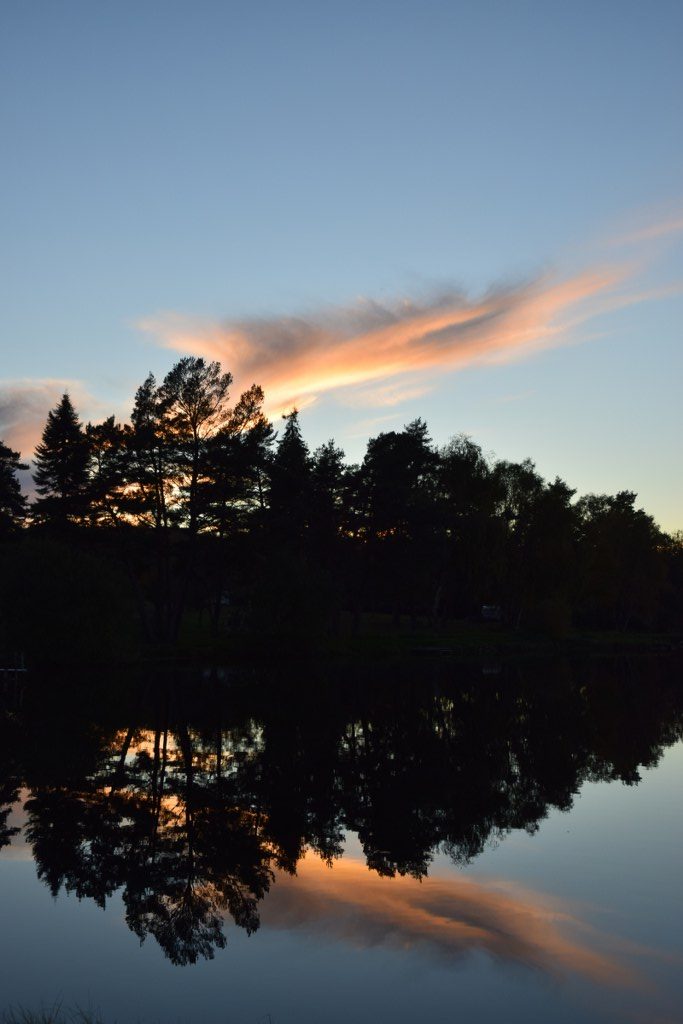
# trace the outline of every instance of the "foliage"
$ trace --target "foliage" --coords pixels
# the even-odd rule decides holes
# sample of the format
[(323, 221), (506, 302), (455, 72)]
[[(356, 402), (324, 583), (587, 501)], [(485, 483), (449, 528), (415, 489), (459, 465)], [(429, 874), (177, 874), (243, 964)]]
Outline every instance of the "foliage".
[[(92, 622), (93, 636), (103, 631), (112, 606), (97, 588), (112, 579), (128, 596), (117, 604), (136, 617), (146, 638), (155, 643), (175, 643), (188, 616), (209, 622), (215, 636), (223, 630), (298, 638), (335, 634), (345, 622), (356, 630), (366, 616), (389, 616), (395, 628), (442, 628), (457, 618), (479, 619), (486, 605), (510, 627), (532, 629), (559, 640), (574, 627), (612, 629), (683, 629), (683, 575), (680, 539), (664, 536), (630, 491), (579, 498), (564, 480), (545, 481), (529, 458), (519, 463), (489, 459), (472, 439), (462, 434), (437, 449), (422, 418), (369, 439), (361, 465), (350, 466), (332, 439), (310, 453), (296, 409), (286, 416), (279, 439), (264, 412), (264, 392), (255, 383), (230, 406), (231, 377), (218, 363), (188, 356), (178, 361), (159, 384), (151, 373), (137, 390), (129, 423), (118, 424), (113, 416), (83, 429), (68, 394), (49, 414), (36, 456), (37, 497), (28, 511), (28, 530), (20, 530), (26, 505), (15, 474), (22, 468), (18, 453), (0, 445), (0, 531), (24, 542), (40, 531), (73, 552), (57, 572), (73, 584), (61, 600), (52, 569), (43, 582), (28, 543), (24, 575), (36, 576), (30, 585), (14, 574), (18, 595), (33, 586), (35, 612), (24, 605), (27, 624), (45, 615), (44, 635), (54, 637), (53, 621), (76, 635)], [(90, 600), (72, 583), (73, 572), (93, 575)], [(64, 599), (80, 610), (69, 620)]]
[(57, 407), (49, 412), (40, 444), (36, 447), (34, 480), (39, 497), (34, 504), (32, 514), (39, 521), (61, 526), (79, 521), (85, 512), (88, 475), (88, 446), (86, 437), (69, 395), (65, 393)]
[(21, 486), (16, 474), (20, 471), (28, 469), (28, 465), (21, 462), (20, 455), (0, 441), (0, 538), (14, 531), (21, 525), (27, 514), (27, 501), (21, 490)]

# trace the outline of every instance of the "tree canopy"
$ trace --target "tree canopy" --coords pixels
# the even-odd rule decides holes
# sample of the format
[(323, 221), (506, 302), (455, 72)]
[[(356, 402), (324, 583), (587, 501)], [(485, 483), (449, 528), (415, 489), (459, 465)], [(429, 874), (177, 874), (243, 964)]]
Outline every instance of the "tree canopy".
[(208, 620), (214, 629), (306, 635), (352, 629), (383, 616), (398, 628), (421, 623), (439, 627), (457, 618), (479, 618), (485, 605), (501, 621), (561, 636), (573, 627), (610, 629), (653, 628), (681, 629), (683, 613), (681, 536), (666, 537), (630, 491), (579, 497), (565, 480), (545, 481), (530, 458), (518, 463), (489, 458), (472, 438), (458, 434), (444, 447), (435, 445), (422, 418), (370, 438), (361, 464), (349, 465), (333, 439), (310, 451), (296, 409), (284, 417), (279, 436), (264, 412), (264, 391), (255, 383), (230, 404), (232, 377), (217, 363), (190, 356), (178, 361), (160, 383), (150, 373), (136, 392), (129, 423), (118, 423), (113, 416), (83, 427), (68, 393), (49, 413), (35, 456), (36, 498), (29, 504), (22, 494), (17, 473), (26, 467), (18, 453), (0, 443), (0, 535), (19, 534), (28, 541), (38, 531), (68, 538), (72, 549), (106, 561), (119, 580), (125, 574), (144, 634), (151, 640), (174, 641), (188, 617)]

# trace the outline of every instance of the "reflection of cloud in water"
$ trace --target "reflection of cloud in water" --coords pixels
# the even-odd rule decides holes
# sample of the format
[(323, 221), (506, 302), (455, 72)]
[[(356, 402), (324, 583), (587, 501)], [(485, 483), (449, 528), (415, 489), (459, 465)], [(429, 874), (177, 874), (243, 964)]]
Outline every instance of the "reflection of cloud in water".
[[(582, 922), (557, 901), (509, 883), (480, 882), (464, 877), (432, 877), (421, 882), (408, 878), (385, 879), (371, 872), (362, 861), (347, 859), (335, 862), (333, 868), (310, 856), (300, 863), (298, 877), (293, 879), (281, 875), (264, 904), (261, 915), (264, 926), (320, 933), (362, 948), (385, 945), (405, 950), (415, 949), (443, 963), (450, 963), (473, 951), (480, 950), (497, 959), (516, 963), (554, 974), (576, 973), (599, 983), (622, 987), (643, 987), (646, 980), (618, 958), (616, 954), (648, 952), (615, 938), (600, 934)], [(609, 946), (613, 952), (600, 951), (596, 946)], [(571, 933), (581, 932), (583, 939), (571, 937)]]

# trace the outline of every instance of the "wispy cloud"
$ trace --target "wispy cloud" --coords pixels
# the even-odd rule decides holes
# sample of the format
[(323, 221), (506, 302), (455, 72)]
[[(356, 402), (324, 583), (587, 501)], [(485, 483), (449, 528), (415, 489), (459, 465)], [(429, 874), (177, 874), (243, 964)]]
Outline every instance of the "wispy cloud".
[(379, 386), (362, 386), (344, 393), (343, 399), (345, 404), (357, 407), (383, 408), (391, 408), (412, 400), (423, 397), (433, 389), (433, 385), (427, 383), (410, 385), (403, 382), (393, 381), (385, 385)]
[[(366, 391), (368, 405), (392, 405), (425, 392), (437, 374), (460, 370), (481, 363), (506, 363), (575, 339), (576, 328), (591, 317), (632, 301), (642, 301), (646, 296), (626, 298), (621, 289), (634, 273), (631, 266), (598, 267), (560, 280), (549, 275), (518, 285), (493, 289), (480, 297), (469, 297), (454, 289), (423, 301), (405, 299), (392, 303), (365, 301), (347, 307), (323, 310), (308, 316), (242, 320), (234, 323), (199, 321), (173, 312), (146, 318), (137, 325), (161, 344), (176, 351), (220, 360), (244, 386), (256, 381), (264, 386), (271, 411), (306, 403), (331, 391), (343, 402), (354, 388), (352, 404), (363, 404), (363, 392), (356, 389), (377, 382), (378, 388)], [(407, 374), (420, 377), (419, 385), (403, 383)]]
[(49, 378), (9, 381), (0, 381), (0, 439), (20, 452), (25, 459), (30, 458), (42, 432), (49, 410), (55, 406), (63, 393), (68, 392), (73, 399), (81, 415), (95, 415), (100, 409), (100, 403), (90, 395), (82, 383), (74, 380)]
[(365, 418), (353, 423), (353, 429), (345, 431), (345, 437), (350, 440), (359, 439), (366, 439), (373, 430), (380, 425), (398, 424), (401, 418), (401, 414), (397, 412), (393, 412), (383, 415)]
[(512, 962), (557, 976), (577, 974), (602, 984), (624, 988), (647, 988), (649, 983), (633, 964), (633, 958), (662, 955), (612, 936), (603, 935), (584, 922), (566, 904), (510, 883), (486, 883), (462, 876), (456, 878), (432, 877), (419, 882), (409, 878), (385, 879), (369, 871), (363, 862), (350, 858), (335, 862), (332, 869), (309, 855), (299, 865), (296, 880), (282, 876), (264, 904), (262, 916), (265, 925), (315, 932), (363, 948), (378, 945), (417, 950), (443, 963), (451, 964), (477, 949), (501, 961)]
[[(454, 287), (425, 298), (381, 302), (365, 299), (343, 307), (323, 308), (303, 316), (255, 317), (232, 322), (193, 318), (174, 311), (143, 318), (137, 326), (161, 345), (182, 354), (195, 354), (218, 360), (233, 373), (239, 389), (256, 382), (264, 387), (269, 414), (305, 407), (330, 394), (338, 403), (379, 413), (361, 426), (395, 420), (394, 409), (435, 389), (445, 375), (483, 364), (503, 364), (530, 357), (542, 350), (603, 337), (605, 324), (587, 323), (618, 309), (680, 293), (680, 283), (644, 291), (636, 282), (651, 255), (650, 241), (683, 234), (683, 213), (672, 210), (606, 243), (628, 249), (630, 262), (594, 266), (566, 277), (550, 273), (506, 287), (495, 287), (481, 295), (469, 295)], [(80, 381), (52, 379), (0, 381), (0, 437), (29, 457), (38, 440), (48, 412), (66, 389), (71, 393), (84, 420), (109, 414)]]
[(635, 245), (670, 237), (683, 233), (683, 212), (677, 210), (652, 222), (643, 225), (637, 228), (619, 234), (609, 239), (609, 244), (616, 247)]
[(522, 401), (533, 396), (536, 392), (532, 389), (526, 391), (500, 396), (492, 401), (492, 405), (504, 405)]

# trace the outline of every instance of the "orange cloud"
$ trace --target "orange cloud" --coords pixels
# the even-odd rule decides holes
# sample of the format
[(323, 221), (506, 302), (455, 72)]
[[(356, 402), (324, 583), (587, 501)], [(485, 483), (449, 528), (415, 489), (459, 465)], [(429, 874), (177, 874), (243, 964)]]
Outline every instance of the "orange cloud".
[[(632, 268), (623, 266), (593, 269), (562, 280), (546, 277), (517, 287), (499, 288), (474, 301), (454, 291), (427, 302), (402, 301), (389, 306), (368, 301), (351, 307), (325, 311), (308, 318), (253, 319), (233, 324), (197, 321), (171, 313), (145, 319), (137, 325), (168, 348), (221, 361), (244, 385), (256, 381), (264, 387), (271, 410), (291, 408), (333, 391), (344, 397), (344, 390), (405, 375), (433, 377), (439, 372), (460, 370), (476, 364), (510, 362), (547, 347), (567, 343), (571, 331), (587, 319), (626, 301), (617, 289), (633, 274)], [(393, 405), (402, 400), (402, 389), (394, 383), (368, 393), (377, 405)], [(405, 389), (405, 398), (425, 391), (424, 381), (416, 391), (414, 385)]]
[(624, 988), (647, 988), (646, 980), (623, 957), (653, 953), (626, 942), (602, 935), (584, 923), (561, 903), (509, 883), (483, 883), (464, 876), (427, 878), (419, 882), (410, 878), (383, 878), (371, 872), (363, 862), (350, 858), (335, 862), (332, 868), (310, 855), (299, 864), (297, 879), (282, 875), (264, 903), (262, 917), (264, 924), (278, 928), (295, 928), (323, 934), (362, 948), (382, 944), (401, 949), (418, 949), (441, 962), (452, 963), (476, 949), (506, 962), (514, 962), (555, 975), (577, 974), (601, 984)]

